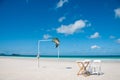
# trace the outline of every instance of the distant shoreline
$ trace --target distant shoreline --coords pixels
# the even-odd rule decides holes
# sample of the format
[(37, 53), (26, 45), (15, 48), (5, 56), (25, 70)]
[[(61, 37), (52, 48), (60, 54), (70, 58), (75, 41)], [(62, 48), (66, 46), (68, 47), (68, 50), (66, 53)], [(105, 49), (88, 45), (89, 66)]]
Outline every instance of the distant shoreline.
[[(60, 55), (59, 58), (77, 58), (75, 59), (80, 58), (85, 59), (83, 58), (92, 59), (96, 58), (100, 59), (102, 58), (103, 59), (120, 59), (120, 55)], [(35, 55), (28, 55), (14, 54), (9, 55), (5, 54), (0, 54), (0, 56), (7, 57), (33, 57), (33, 58), (37, 56)], [(58, 58), (58, 56), (56, 55), (40, 55), (41, 58)]]
[[(45, 57), (41, 56), (40, 56), (39, 60), (40, 58), (40, 62), (41, 60), (44, 61), (58, 61), (62, 62), (60, 61), (69, 62), (76, 62), (76, 60), (81, 60), (79, 61), (86, 60), (92, 60), (90, 61), (97, 60), (101, 60), (103, 62), (120, 62), (120, 57), (107, 57), (109, 56), (105, 57), (101, 57), (103, 56), (97, 57), (93, 56), (95, 57), (87, 57), (89, 56), (85, 57), (86, 56), (79, 57), (81, 56), (77, 57), (60, 57), (58, 58), (57, 56), (51, 57), (53, 56), (43, 56)], [(35, 60), (39, 59), (35, 56), (0, 56), (0, 59), (4, 58), (3, 59), (5, 58), (6, 59), (26, 59), (31, 60)]]

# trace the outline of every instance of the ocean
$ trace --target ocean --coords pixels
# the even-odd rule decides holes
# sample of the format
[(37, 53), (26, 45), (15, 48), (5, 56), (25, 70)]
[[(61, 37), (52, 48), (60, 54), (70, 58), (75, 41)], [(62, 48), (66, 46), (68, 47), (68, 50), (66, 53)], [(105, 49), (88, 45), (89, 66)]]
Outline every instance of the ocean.
[[(66, 56), (68, 55), (62, 56), (57, 57), (59, 56), (44, 55), (42, 55), (41, 54), (40, 59), (46, 59), (51, 60), (49, 59), (54, 60), (52, 59), (59, 60), (57, 59), (61, 60), (74, 61), (79, 60), (83, 60), (87, 59), (91, 60), (95, 60), (98, 59), (96, 60), (100, 59), (98, 60), (109, 61), (119, 61), (120, 63), (120, 55), (94, 55), (90, 56), (92, 55), (89, 55), (85, 56), (87, 55), (83, 56)], [(5, 56), (1, 55), (0, 56), (1, 57), (8, 57), (21, 58), (36, 58), (37, 59), (36, 55), (3, 55)]]

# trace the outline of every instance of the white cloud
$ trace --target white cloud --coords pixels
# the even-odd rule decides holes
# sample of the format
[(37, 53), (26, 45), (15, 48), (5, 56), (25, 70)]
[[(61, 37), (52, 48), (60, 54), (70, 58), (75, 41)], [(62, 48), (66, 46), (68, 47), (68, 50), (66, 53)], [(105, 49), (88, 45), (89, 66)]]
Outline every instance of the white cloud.
[(114, 39), (116, 37), (111, 35), (110, 38), (110, 39)]
[(120, 8), (118, 8), (114, 10), (115, 14), (116, 19), (117, 18), (120, 18)]
[(52, 37), (52, 36), (48, 34), (44, 34), (43, 37), (43, 39), (48, 39)]
[(60, 17), (58, 21), (61, 22), (67, 18), (63, 16), (64, 17)]
[(60, 33), (66, 34), (67, 35), (75, 33), (76, 31), (81, 29), (85, 27), (86, 25), (85, 21), (83, 20), (79, 20), (75, 21), (73, 24), (65, 25), (61, 25), (58, 29), (57, 27), (57, 32)]
[(91, 49), (97, 49), (101, 48), (97, 45), (93, 45), (92, 47), (91, 45)]
[(120, 37), (118, 40), (117, 38), (117, 43), (119, 43), (120, 45)]
[(99, 33), (97, 32), (94, 33), (94, 34), (89, 37), (92, 38), (96, 38), (100, 37)]
[(56, 8), (59, 8), (63, 6), (65, 2), (66, 4), (68, 2), (68, 0), (60, 0), (57, 4)]

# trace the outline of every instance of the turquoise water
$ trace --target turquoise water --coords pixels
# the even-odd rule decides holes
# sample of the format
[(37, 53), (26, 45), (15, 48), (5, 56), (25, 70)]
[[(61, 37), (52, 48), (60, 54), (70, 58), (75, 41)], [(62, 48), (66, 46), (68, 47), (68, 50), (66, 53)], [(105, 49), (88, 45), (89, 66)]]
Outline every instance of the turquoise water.
[[(94, 60), (98, 59), (106, 61), (119, 61), (120, 63), (120, 56), (62, 56), (64, 57), (59, 57), (60, 60), (66, 60), (70, 61), (83, 60), (87, 59)], [(46, 59), (44, 58), (49, 59), (58, 59), (58, 57), (52, 57), (46, 56), (48, 57), (41, 57), (42, 59)]]
[[(72, 61), (81, 60), (88, 59), (93, 60), (98, 59), (108, 61), (108, 60), (115, 61), (120, 61), (120, 56), (61, 56), (60, 55), (59, 60), (62, 60)], [(0, 56), (3, 57), (8, 57), (21, 58), (34, 58), (35, 60), (36, 56), (37, 55), (20, 55), (22, 56), (18, 55), (20, 56)], [(40, 56), (40, 59), (55, 59), (55, 60), (59, 58), (56, 56)]]

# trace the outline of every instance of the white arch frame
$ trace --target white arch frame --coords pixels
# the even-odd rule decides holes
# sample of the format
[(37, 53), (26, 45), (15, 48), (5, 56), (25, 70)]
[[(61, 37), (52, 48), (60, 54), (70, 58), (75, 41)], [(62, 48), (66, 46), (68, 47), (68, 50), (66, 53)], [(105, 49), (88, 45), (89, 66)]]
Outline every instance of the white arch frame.
[[(37, 56), (38, 62), (38, 66), (39, 68), (39, 64), (40, 52), (40, 43), (43, 42), (49, 42), (53, 40), (48, 39), (50, 40), (38, 40), (38, 52)], [(59, 58), (59, 45), (57, 48), (58, 60)]]

